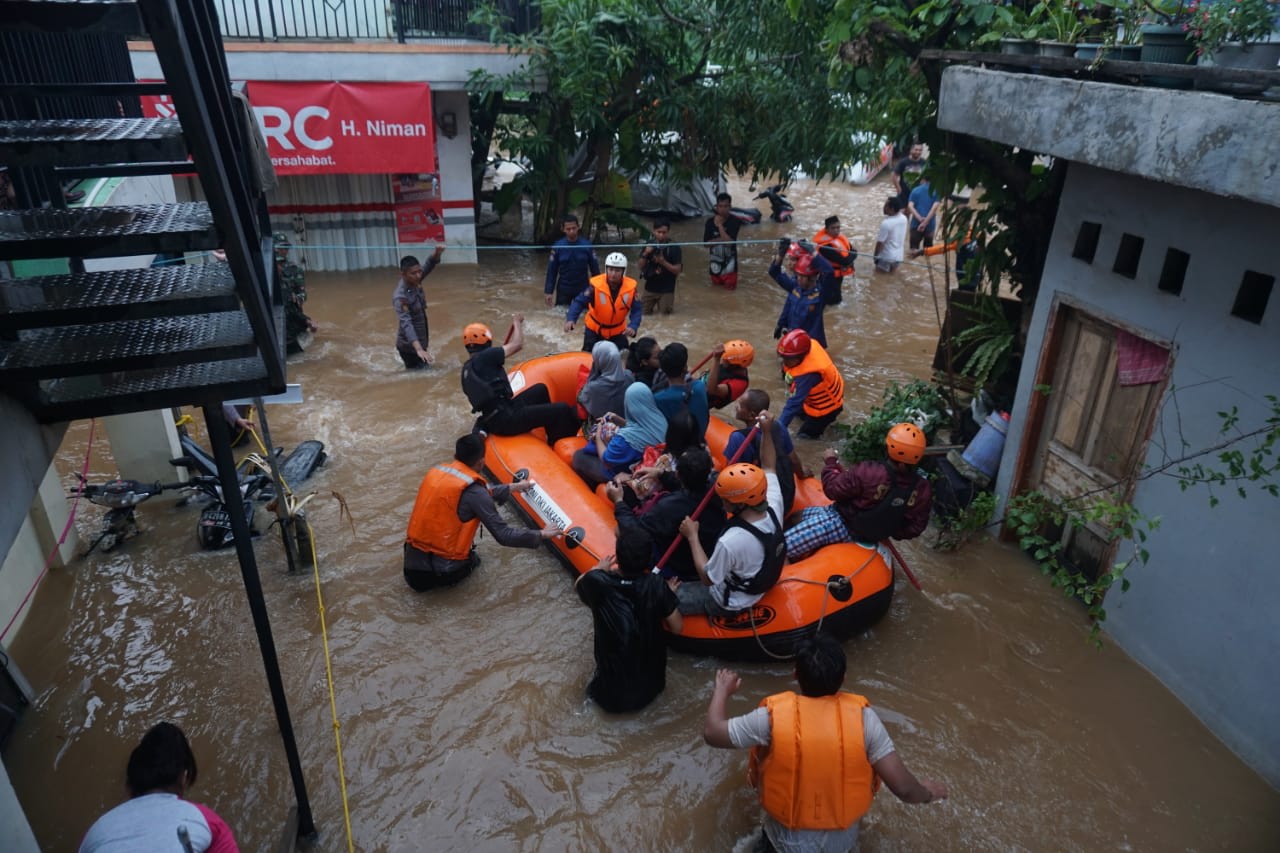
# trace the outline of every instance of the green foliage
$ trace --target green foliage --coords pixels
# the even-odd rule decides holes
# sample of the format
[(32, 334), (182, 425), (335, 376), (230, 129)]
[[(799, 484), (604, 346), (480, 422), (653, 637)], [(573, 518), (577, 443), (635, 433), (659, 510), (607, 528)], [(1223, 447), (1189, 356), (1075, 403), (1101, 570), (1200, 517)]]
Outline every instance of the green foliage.
[(938, 536), (934, 546), (938, 550), (950, 551), (958, 549), (976, 537), (982, 535), (990, 525), (994, 516), (997, 502), (996, 497), (993, 493), (984, 491), (976, 493), (970, 503), (959, 511), (955, 517), (940, 522)]
[(984, 387), (992, 376), (1000, 376), (1007, 367), (1015, 345), (1017, 330), (1009, 321), (998, 297), (980, 293), (972, 306), (953, 303), (953, 310), (965, 313), (974, 323), (952, 337), (953, 344), (958, 348), (970, 350), (961, 368), (964, 375), (973, 378), (977, 387)]
[(840, 437), (838, 448), (841, 458), (849, 463), (870, 460), (883, 460), (885, 456), (885, 438), (890, 428), (897, 423), (914, 422), (931, 440), (937, 428), (949, 415), (947, 403), (938, 387), (917, 379), (904, 384), (893, 382), (883, 393), (881, 405), (870, 410), (863, 421), (852, 427), (841, 424), (834, 425)]
[(819, 46), (827, 5), (817, 0), (793, 2), (794, 18), (783, 0), (734, 5), (702, 0), (675, 5), (661, 0), (543, 0), (541, 30), (526, 36), (506, 36), (496, 26), (501, 17), (494, 6), (482, 7), (475, 18), (490, 25), (495, 40), (529, 56), (526, 70), (502, 77), (475, 75), (470, 86), (480, 93), (527, 93), (519, 98), (523, 120), (497, 124), (492, 142), (513, 158), (526, 160), (530, 167), (513, 192), (530, 197), (535, 206), (535, 233), (541, 238), (553, 235), (560, 215), (573, 205), (569, 193), (585, 181), (591, 185), (581, 198), (586, 229), (596, 211), (612, 204), (600, 189), (614, 173), (654, 172), (674, 184), (716, 175), (721, 166), (741, 173), (790, 175), (799, 167), (814, 175), (832, 175), (850, 161), (868, 159), (875, 140), (854, 141), (859, 116), (847, 96), (826, 86), (826, 58)]
[(1261, 427), (1245, 432), (1240, 431), (1240, 419), (1237, 407), (1216, 413), (1221, 421), (1219, 434), (1228, 440), (1218, 446), (1217, 459), (1221, 467), (1203, 463), (1180, 465), (1176, 468), (1180, 489), (1185, 491), (1197, 484), (1208, 485), (1210, 506), (1216, 506), (1220, 500), (1214, 487), (1233, 486), (1237, 495), (1243, 499), (1247, 498), (1250, 485), (1273, 497), (1280, 497), (1280, 485), (1275, 481), (1280, 472), (1280, 461), (1277, 457), (1277, 448), (1280, 443), (1280, 398), (1275, 395), (1265, 395), (1271, 409)]
[[(1039, 491), (1031, 491), (1010, 498), (1006, 506), (1005, 525), (1016, 536), (1023, 551), (1029, 554), (1053, 585), (1085, 605), (1092, 620), (1091, 639), (1100, 644), (1101, 625), (1107, 616), (1103, 603), (1107, 591), (1118, 584), (1125, 592), (1131, 583), (1123, 575), (1135, 563), (1146, 564), (1151, 556), (1145, 545), (1148, 535), (1159, 527), (1161, 519), (1144, 515), (1130, 503), (1114, 499), (1108, 492), (1085, 495), (1066, 500), (1057, 500)], [(1077, 530), (1087, 526), (1094, 532), (1103, 531), (1106, 547), (1115, 546), (1118, 554), (1123, 550), (1124, 556), (1092, 578), (1083, 573), (1067, 559), (1062, 546), (1063, 530)]]

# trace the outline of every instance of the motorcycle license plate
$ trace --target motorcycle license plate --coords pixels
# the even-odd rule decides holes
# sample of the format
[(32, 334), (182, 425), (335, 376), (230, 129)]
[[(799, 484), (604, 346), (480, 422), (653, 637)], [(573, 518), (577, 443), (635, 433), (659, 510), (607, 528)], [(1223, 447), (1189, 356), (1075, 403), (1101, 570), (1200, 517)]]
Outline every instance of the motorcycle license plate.
[(221, 526), (230, 527), (229, 513), (224, 510), (218, 510), (216, 511), (208, 512), (204, 514), (200, 521), (203, 526)]

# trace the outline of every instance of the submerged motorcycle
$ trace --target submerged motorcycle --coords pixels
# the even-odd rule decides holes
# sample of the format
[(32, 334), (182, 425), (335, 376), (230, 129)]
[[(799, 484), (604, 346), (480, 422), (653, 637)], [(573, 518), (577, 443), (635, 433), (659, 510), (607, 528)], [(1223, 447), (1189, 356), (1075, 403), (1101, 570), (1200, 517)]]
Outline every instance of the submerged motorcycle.
[[(752, 200), (768, 199), (771, 209), (769, 217), (774, 222), (789, 222), (793, 218), (794, 207), (781, 192), (783, 184), (775, 184), (760, 191)], [(760, 210), (754, 207), (750, 208), (743, 208), (733, 207), (730, 214), (745, 224), (758, 224), (764, 217)]]

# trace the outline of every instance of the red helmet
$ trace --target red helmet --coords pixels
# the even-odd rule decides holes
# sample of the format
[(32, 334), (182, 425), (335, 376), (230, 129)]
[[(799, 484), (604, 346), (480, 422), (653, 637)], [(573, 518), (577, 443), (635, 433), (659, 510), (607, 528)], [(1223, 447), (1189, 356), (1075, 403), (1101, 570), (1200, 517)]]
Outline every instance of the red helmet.
[(787, 257), (798, 258), (805, 254), (802, 248), (796, 242), (792, 242), (787, 252)]
[(750, 343), (744, 340), (731, 340), (724, 343), (724, 352), (721, 359), (725, 364), (747, 368), (754, 360), (754, 348)]
[(784, 357), (802, 357), (808, 354), (811, 348), (811, 338), (805, 331), (797, 329), (789, 332), (782, 337), (777, 346), (777, 353)]
[(803, 254), (796, 260), (794, 271), (797, 276), (810, 276), (816, 274), (813, 263), (812, 255), (807, 254)]
[(767, 480), (764, 471), (755, 465), (747, 463), (736, 463), (726, 467), (718, 476), (715, 483), (715, 492), (722, 500), (733, 503), (754, 506), (764, 502), (767, 496)]
[(923, 457), (927, 444), (926, 438), (920, 429), (912, 423), (899, 423), (891, 428), (886, 438), (886, 447), (888, 455), (891, 459), (913, 465), (918, 464)]
[(464, 346), (479, 345), (487, 344), (492, 342), (493, 338), (492, 334), (488, 327), (480, 323), (472, 323), (463, 328), (463, 340)]

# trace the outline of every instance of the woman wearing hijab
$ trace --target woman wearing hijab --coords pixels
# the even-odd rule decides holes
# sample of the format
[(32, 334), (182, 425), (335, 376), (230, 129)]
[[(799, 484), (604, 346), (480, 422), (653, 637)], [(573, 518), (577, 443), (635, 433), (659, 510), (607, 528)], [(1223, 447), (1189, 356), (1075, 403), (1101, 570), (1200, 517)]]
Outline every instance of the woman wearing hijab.
[(593, 445), (588, 445), (574, 454), (573, 467), (592, 488), (629, 469), (642, 458), (647, 447), (664, 443), (667, 427), (667, 420), (655, 403), (652, 391), (641, 382), (633, 382), (626, 390), (624, 396), (625, 420), (613, 415), (613, 419), (620, 427), (607, 444), (598, 434)]
[(615, 344), (599, 340), (592, 349), (592, 366), (586, 381), (578, 395), (578, 401), (592, 421), (598, 420), (608, 413), (618, 413), (625, 410), (624, 396), (627, 388), (635, 380), (623, 369), (621, 355)]

